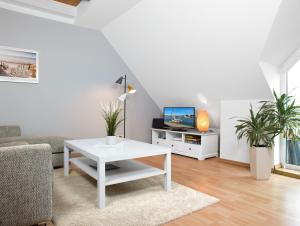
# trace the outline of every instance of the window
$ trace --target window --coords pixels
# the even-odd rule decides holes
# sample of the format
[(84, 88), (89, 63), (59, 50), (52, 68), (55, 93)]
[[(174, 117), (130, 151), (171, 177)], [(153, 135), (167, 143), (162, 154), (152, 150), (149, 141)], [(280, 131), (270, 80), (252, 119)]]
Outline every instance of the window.
[[(300, 60), (299, 57), (295, 64), (294, 63), (287, 72), (286, 78), (287, 77), (286, 83), (287, 81), (286, 92), (289, 94), (295, 97), (296, 99), (297, 104), (300, 104)], [(292, 142), (288, 139), (286, 142), (286, 151), (284, 160), (284, 164), (285, 168), (300, 170), (300, 142), (296, 142), (296, 143)]]

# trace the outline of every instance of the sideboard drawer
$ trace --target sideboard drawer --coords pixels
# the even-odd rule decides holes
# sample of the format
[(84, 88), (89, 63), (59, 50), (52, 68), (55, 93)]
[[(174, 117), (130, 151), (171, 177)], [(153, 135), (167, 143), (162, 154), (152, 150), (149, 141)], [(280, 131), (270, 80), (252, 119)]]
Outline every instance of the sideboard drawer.
[(152, 140), (152, 144), (160, 145), (168, 147), (171, 146), (165, 141), (167, 140), (157, 138)]
[(187, 153), (189, 153), (193, 155), (198, 155), (196, 156), (200, 155), (201, 151), (201, 145), (197, 145), (193, 144), (183, 143), (181, 146), (182, 150)]

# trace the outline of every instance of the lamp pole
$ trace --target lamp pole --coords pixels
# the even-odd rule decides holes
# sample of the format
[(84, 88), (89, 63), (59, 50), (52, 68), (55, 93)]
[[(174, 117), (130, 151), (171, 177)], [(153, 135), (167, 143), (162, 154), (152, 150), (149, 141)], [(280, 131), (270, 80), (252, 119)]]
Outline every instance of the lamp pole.
[(124, 123), (123, 121), (124, 129), (124, 138), (126, 138), (126, 98), (128, 94), (132, 94), (136, 92), (136, 91), (132, 85), (127, 85), (127, 76), (126, 74), (118, 78), (115, 82), (117, 84), (122, 85), (124, 79), (124, 92), (119, 98), (123, 103), (124, 101), (123, 105)]

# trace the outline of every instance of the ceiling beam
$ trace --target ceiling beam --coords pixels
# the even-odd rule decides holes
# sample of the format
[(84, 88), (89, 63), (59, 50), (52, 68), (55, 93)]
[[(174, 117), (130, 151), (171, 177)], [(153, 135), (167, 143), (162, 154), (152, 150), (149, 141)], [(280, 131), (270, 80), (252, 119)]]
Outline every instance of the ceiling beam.
[(54, 20), (66, 23), (74, 24), (74, 18), (76, 17), (77, 13), (77, 7), (71, 6), (72, 5), (63, 4), (59, 2), (51, 0), (0, 0), (0, 8), (4, 8), (10, 10), (16, 11), (22, 13)]
[(80, 2), (82, 0), (53, 0), (59, 2), (73, 6), (77, 6)]

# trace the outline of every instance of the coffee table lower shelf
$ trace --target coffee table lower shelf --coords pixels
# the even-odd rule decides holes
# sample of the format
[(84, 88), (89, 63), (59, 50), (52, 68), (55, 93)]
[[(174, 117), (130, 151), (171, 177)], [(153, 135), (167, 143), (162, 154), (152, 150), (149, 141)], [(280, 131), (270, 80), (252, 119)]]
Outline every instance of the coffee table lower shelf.
[[(125, 182), (132, 181), (159, 175), (165, 175), (166, 171), (150, 166), (134, 160), (122, 160), (124, 161), (113, 162), (113, 164), (121, 168), (118, 169), (110, 170), (105, 172), (105, 184), (106, 186)], [(78, 167), (83, 171), (92, 177), (97, 180), (97, 170), (91, 166), (96, 166), (97, 164), (96, 162), (88, 158), (84, 157), (78, 157), (74, 158), (71, 157), (69, 161)]]

